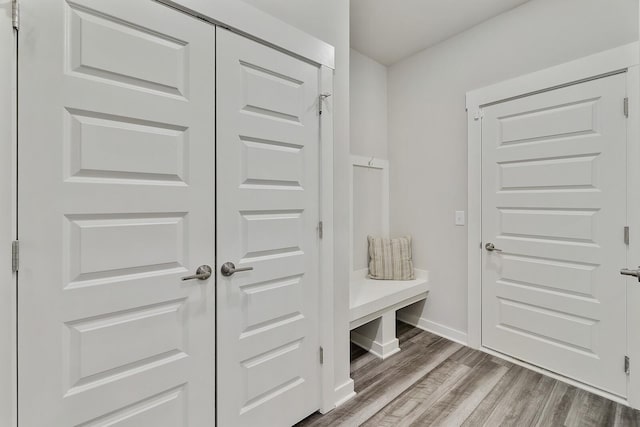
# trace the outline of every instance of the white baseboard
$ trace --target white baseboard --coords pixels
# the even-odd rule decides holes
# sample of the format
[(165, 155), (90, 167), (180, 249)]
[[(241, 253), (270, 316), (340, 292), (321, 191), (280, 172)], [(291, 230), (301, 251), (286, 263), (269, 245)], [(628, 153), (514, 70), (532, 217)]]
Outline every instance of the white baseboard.
[(466, 333), (415, 315), (398, 311), (397, 314), (397, 319), (403, 322), (429, 332), (466, 346), (468, 341)]
[(380, 343), (354, 330), (350, 334), (351, 342), (381, 359), (385, 359), (399, 352), (400, 351), (399, 342), (397, 337), (386, 343)]
[(351, 378), (349, 380), (335, 389), (335, 395), (336, 401), (335, 406), (336, 408), (342, 405), (356, 396), (356, 392), (354, 390), (354, 382)]

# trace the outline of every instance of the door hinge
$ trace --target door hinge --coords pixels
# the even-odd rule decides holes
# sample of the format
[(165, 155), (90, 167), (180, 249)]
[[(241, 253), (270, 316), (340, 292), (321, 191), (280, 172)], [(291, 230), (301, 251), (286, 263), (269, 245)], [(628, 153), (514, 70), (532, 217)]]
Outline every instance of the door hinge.
[(474, 119), (475, 121), (480, 120), (484, 117), (484, 113), (482, 109), (479, 109), (475, 111), (474, 115)]
[(320, 239), (324, 238), (323, 237), (323, 221), (320, 221), (318, 224), (318, 234)]
[(12, 0), (12, 25), (15, 30), (19, 30), (20, 24), (19, 4), (18, 0)]
[(331, 96), (331, 94), (329, 93), (323, 93), (319, 95), (319, 114), (322, 115), (323, 111), (323, 101), (327, 98)]
[(630, 231), (629, 226), (625, 226), (624, 229), (624, 243), (627, 245), (629, 245), (630, 239)]
[(12, 242), (12, 272), (17, 272), (19, 269), (19, 240), (18, 242), (17, 240)]
[(624, 370), (625, 374), (629, 375), (630, 373), (630, 361), (629, 356), (625, 356), (624, 359)]
[(627, 97), (625, 97), (623, 103), (623, 109), (625, 117), (629, 118), (629, 98)]
[(324, 351), (322, 345), (319, 349), (319, 360), (320, 364), (323, 364), (324, 362)]

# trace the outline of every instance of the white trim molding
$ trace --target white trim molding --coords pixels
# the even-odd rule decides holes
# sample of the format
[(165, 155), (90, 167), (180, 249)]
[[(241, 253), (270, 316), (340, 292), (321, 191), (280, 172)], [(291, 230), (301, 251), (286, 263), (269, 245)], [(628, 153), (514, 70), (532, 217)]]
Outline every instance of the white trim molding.
[(8, 0), (0, 0), (0, 53), (2, 60), (0, 67), (0, 115), (3, 119), (3, 125), (0, 129), (0, 295), (0, 425), (10, 427), (17, 426), (17, 281), (17, 274), (12, 272), (11, 251), (12, 241), (17, 239), (17, 54), (16, 33), (13, 28), (11, 19), (12, 13), (12, 2)]
[[(640, 160), (640, 65), (629, 66), (627, 77), (627, 95), (629, 99), (629, 117), (627, 123), (627, 214), (629, 230), (629, 241), (627, 257), (627, 267), (634, 268), (640, 264), (640, 170), (638, 166)], [(640, 408), (640, 348), (640, 312), (638, 308), (640, 304), (640, 286), (636, 280), (629, 278), (627, 282), (627, 355), (630, 360), (631, 373), (628, 377), (628, 403), (635, 408)]]
[(400, 352), (399, 341), (396, 335), (396, 315), (395, 311), (387, 311), (380, 317), (360, 327), (360, 329), (352, 330), (350, 338), (352, 343), (373, 354), (377, 357), (383, 360), (388, 358), (399, 352)]
[(339, 407), (350, 400), (356, 396), (356, 392), (354, 390), (354, 382), (351, 378), (347, 381), (339, 386), (335, 388), (335, 392), (334, 394), (336, 399), (334, 407)]
[(455, 329), (427, 319), (418, 315), (412, 310), (399, 310), (397, 313), (397, 320), (431, 333), (466, 346), (468, 345), (467, 333)]
[(324, 42), (242, 1), (234, 0), (155, 0), (157, 1), (214, 24), (228, 29), (240, 34), (302, 58), (330, 68), (335, 69), (335, 47)]
[(468, 110), (467, 118), (468, 140), (468, 208), (467, 224), (468, 242), (467, 246), (468, 256), (468, 291), (467, 338), (469, 346), (476, 349), (481, 348), (481, 302), (482, 298), (481, 289), (481, 249), (482, 245), (481, 212), (482, 173), (481, 168), (481, 121), (476, 113), (479, 107), (475, 107), (474, 111)]
[[(469, 346), (490, 353), (584, 389), (640, 409), (640, 369), (630, 370), (627, 401), (583, 384), (514, 359), (483, 347), (481, 338), (482, 304), (482, 217), (482, 169), (481, 165), (482, 143), (482, 109), (486, 106), (525, 96), (575, 84), (612, 74), (626, 72), (629, 101), (628, 140), (628, 221), (633, 234), (629, 248), (628, 263), (632, 266), (640, 265), (640, 169), (636, 168), (640, 160), (640, 78), (639, 72), (640, 44), (636, 42), (486, 87), (468, 92), (466, 99), (468, 131), (468, 333), (467, 340)], [(630, 281), (627, 290), (627, 346), (632, 365), (640, 363), (640, 314), (637, 309), (640, 304), (640, 286)]]
[[(321, 412), (327, 412), (335, 407), (334, 378), (335, 351), (334, 346), (334, 233), (334, 190), (333, 167), (334, 145), (334, 107), (333, 102), (334, 96), (319, 98), (324, 112), (320, 117), (320, 148), (321, 168), (320, 191), (321, 196), (320, 205), (320, 219), (323, 225), (323, 237), (321, 242), (320, 303), (320, 341), (323, 349), (324, 361), (321, 375), (322, 379)], [(323, 65), (320, 69), (320, 93), (334, 93), (334, 70)]]

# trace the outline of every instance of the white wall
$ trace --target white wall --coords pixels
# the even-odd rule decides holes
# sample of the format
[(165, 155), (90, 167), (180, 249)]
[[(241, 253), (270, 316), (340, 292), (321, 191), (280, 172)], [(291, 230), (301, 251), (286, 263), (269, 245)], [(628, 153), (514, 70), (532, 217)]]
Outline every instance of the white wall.
[(388, 187), (384, 182), (387, 176), (382, 169), (354, 166), (353, 175), (353, 226), (352, 230), (353, 240), (353, 270), (356, 271), (368, 268), (368, 235), (381, 236), (386, 234), (388, 227), (388, 212), (382, 212), (389, 207), (385, 205), (385, 196), (382, 191), (388, 191)]
[(334, 46), (336, 50), (336, 68), (334, 80), (334, 182), (334, 222), (335, 244), (334, 264), (335, 274), (335, 349), (335, 376), (336, 388), (345, 385), (341, 391), (346, 394), (352, 392), (352, 384), (349, 378), (349, 327), (348, 323), (349, 237), (349, 195), (348, 186), (339, 184), (348, 182), (349, 176), (349, 36), (349, 1), (343, 0), (244, 0), (256, 7)]
[[(388, 159), (387, 143), (388, 129), (387, 108), (388, 104), (387, 87), (387, 67), (351, 48), (350, 62), (350, 153), (368, 158)], [(370, 169), (355, 166), (353, 173), (353, 210), (351, 214), (353, 218), (353, 270), (367, 269), (367, 235), (384, 235), (388, 228), (388, 214), (383, 214), (385, 196), (382, 192), (386, 186), (383, 181), (385, 174), (379, 169)]]
[(368, 157), (373, 156), (380, 159), (388, 159), (387, 141), (388, 133), (388, 125), (387, 110), (388, 102), (387, 79), (387, 67), (351, 48), (350, 59), (350, 145), (352, 154)]
[(532, 0), (522, 6), (500, 15), (446, 41), (389, 67), (389, 143), (391, 183), (391, 232), (397, 234), (407, 233), (414, 235), (414, 256), (416, 267), (429, 270), (433, 287), (423, 313), (428, 325), (452, 328), (463, 333), (450, 332), (460, 338), (467, 330), (467, 229), (454, 225), (454, 210), (467, 210), (467, 168), (465, 92), (474, 89), (634, 41), (638, 39), (638, 0)]

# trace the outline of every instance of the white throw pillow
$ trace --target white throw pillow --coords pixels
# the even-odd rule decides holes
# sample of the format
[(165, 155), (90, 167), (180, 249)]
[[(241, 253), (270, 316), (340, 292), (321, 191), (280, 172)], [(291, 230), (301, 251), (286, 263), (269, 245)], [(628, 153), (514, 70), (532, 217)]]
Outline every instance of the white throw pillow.
[(372, 279), (383, 280), (411, 280), (415, 279), (412, 257), (412, 238), (408, 236), (393, 239), (369, 236), (368, 237), (369, 270), (368, 277)]

